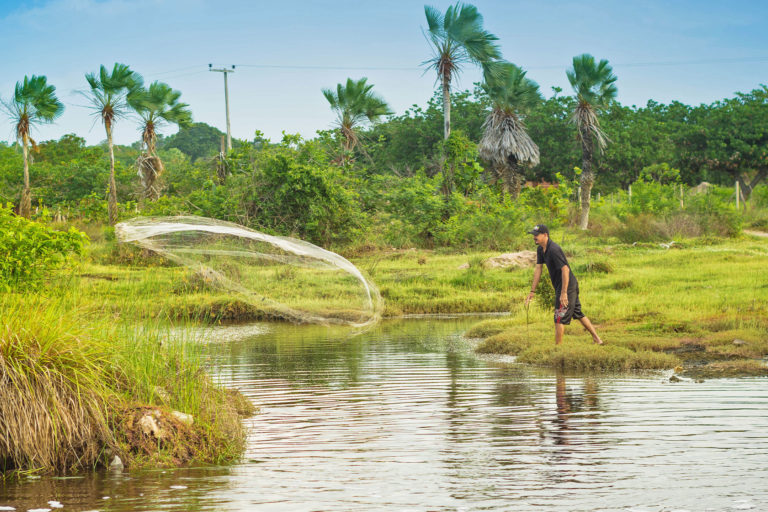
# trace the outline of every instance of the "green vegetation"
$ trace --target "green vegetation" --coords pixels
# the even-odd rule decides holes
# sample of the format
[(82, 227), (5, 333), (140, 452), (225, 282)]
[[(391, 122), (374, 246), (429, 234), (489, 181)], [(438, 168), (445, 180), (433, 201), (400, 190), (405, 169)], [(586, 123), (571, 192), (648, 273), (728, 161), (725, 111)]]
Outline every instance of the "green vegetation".
[(596, 326), (607, 346), (595, 346), (577, 321), (567, 328), (564, 345), (554, 346), (550, 301), (528, 311), (513, 305), (511, 317), (482, 322), (467, 331), (467, 336), (483, 338), (477, 349), (482, 353), (500, 353), (518, 356), (519, 362), (569, 369), (670, 369), (680, 366), (685, 376), (768, 375), (768, 367), (762, 359), (768, 355), (768, 290), (763, 282), (755, 279), (768, 252), (768, 245), (749, 239), (726, 240), (693, 239), (665, 248), (662, 244), (630, 245), (592, 241), (588, 246), (577, 242), (566, 243), (580, 286), (584, 310)]
[(81, 253), (87, 238), (84, 234), (73, 228), (66, 232), (57, 231), (38, 223), (14, 216), (8, 209), (0, 207), (0, 287), (4, 291), (21, 290), (39, 285), (49, 272), (67, 261), (69, 255)]

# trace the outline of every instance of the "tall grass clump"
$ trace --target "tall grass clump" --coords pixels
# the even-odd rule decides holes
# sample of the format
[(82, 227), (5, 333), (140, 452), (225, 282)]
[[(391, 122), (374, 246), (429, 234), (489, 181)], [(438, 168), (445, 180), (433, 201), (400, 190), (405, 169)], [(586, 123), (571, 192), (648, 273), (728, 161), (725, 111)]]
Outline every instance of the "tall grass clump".
[(103, 457), (105, 449), (114, 447), (114, 438), (108, 422), (118, 397), (108, 384), (114, 380), (108, 342), (97, 335), (93, 329), (84, 326), (80, 317), (64, 310), (60, 305), (47, 304), (44, 300), (28, 297), (18, 301), (6, 295), (0, 301), (1, 322), (0, 329), (0, 464), (3, 471), (15, 469), (56, 469), (65, 470), (95, 466)]
[[(34, 295), (8, 294), (0, 297), (0, 468), (2, 472), (15, 470), (48, 472), (87, 469), (107, 464), (117, 454), (127, 466), (172, 466), (190, 462), (225, 463), (234, 460), (242, 453), (245, 437), (239, 418), (254, 411), (240, 394), (218, 387), (208, 374), (199, 340), (192, 339), (184, 327), (170, 332), (159, 323), (137, 325), (116, 323), (114, 317), (100, 316), (79, 305), (77, 297), (63, 293), (53, 300)], [(156, 419), (161, 431), (148, 433), (141, 421), (147, 414)], [(178, 417), (178, 412), (193, 416), (191, 425)]]

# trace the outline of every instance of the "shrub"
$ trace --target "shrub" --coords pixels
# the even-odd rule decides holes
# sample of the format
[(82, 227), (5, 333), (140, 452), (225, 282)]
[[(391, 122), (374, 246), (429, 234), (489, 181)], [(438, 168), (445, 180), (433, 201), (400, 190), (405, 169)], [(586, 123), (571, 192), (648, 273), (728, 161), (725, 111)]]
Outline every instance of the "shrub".
[(88, 239), (86, 235), (72, 228), (65, 232), (54, 230), (44, 225), (16, 216), (7, 208), (0, 208), (0, 280), (0, 287), (6, 291), (22, 286), (31, 286), (46, 276), (48, 272), (64, 263), (71, 254), (80, 254)]

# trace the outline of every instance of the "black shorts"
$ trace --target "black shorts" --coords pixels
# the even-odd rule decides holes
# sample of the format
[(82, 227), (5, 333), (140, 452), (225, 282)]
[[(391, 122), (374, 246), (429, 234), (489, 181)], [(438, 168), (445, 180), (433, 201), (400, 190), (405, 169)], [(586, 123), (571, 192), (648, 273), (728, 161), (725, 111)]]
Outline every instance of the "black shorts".
[(584, 317), (579, 299), (579, 291), (578, 287), (573, 290), (568, 290), (568, 305), (564, 312), (560, 310), (560, 291), (556, 289), (555, 300), (555, 310), (554, 319), (555, 325), (559, 323), (565, 325), (569, 325), (572, 319), (580, 319)]

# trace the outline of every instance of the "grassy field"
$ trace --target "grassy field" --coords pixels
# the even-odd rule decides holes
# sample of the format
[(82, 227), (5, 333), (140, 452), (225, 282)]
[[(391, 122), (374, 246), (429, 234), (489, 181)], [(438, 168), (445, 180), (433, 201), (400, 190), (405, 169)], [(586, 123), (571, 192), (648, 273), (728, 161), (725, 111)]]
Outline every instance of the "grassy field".
[[(567, 328), (564, 346), (554, 347), (551, 304), (553, 292), (544, 274), (536, 301), (527, 312), (522, 305), (532, 278), (532, 268), (487, 268), (484, 262), (496, 252), (464, 254), (421, 250), (380, 250), (348, 257), (377, 284), (384, 301), (383, 316), (414, 314), (510, 312), (510, 316), (484, 321), (469, 331), (468, 336), (484, 338), (478, 351), (516, 355), (521, 362), (572, 369), (611, 369), (675, 368), (691, 376), (768, 374), (761, 359), (768, 354), (768, 273), (764, 268), (768, 258), (768, 239), (755, 236), (727, 239), (708, 238), (680, 240), (671, 245), (655, 243), (626, 244), (569, 231), (553, 234), (553, 239), (562, 244), (579, 281), (583, 308), (607, 343), (603, 348), (594, 346), (577, 321)], [(109, 242), (95, 243), (88, 263), (83, 264), (72, 278), (78, 282), (84, 307), (130, 319), (165, 318), (208, 322), (270, 318), (275, 312), (215, 286), (198, 273), (168, 263), (158, 257)], [(330, 313), (343, 311), (350, 297), (348, 282), (321, 277), (315, 286), (296, 286), (307, 279), (300, 269), (257, 268), (258, 278), (248, 277), (279, 300), (311, 312)]]
[(746, 237), (738, 240), (691, 240), (678, 243), (668, 249), (658, 245), (637, 246), (607, 245), (600, 248), (577, 248), (568, 256), (579, 281), (584, 312), (593, 321), (606, 346), (596, 346), (577, 321), (567, 328), (564, 344), (556, 347), (553, 341), (552, 312), (548, 302), (538, 304), (526, 313), (519, 300), (528, 289), (521, 287), (510, 317), (486, 321), (474, 326), (466, 335), (484, 339), (477, 349), (481, 352), (516, 355), (521, 362), (560, 368), (588, 370), (672, 369), (695, 378), (742, 375), (768, 375), (768, 367), (763, 359), (768, 353), (768, 273), (764, 270), (768, 257), (768, 242), (755, 238)]

